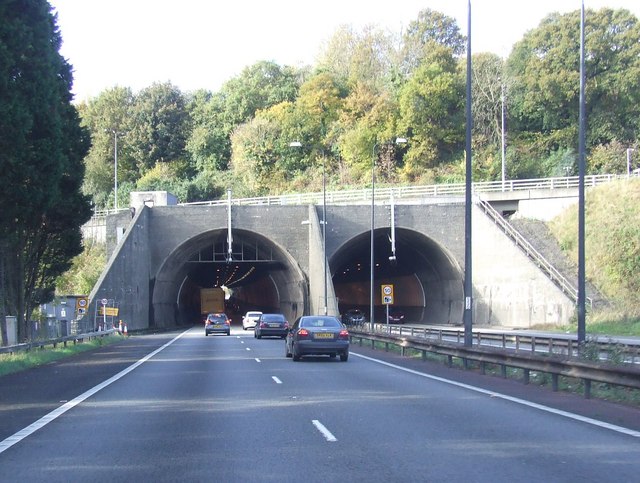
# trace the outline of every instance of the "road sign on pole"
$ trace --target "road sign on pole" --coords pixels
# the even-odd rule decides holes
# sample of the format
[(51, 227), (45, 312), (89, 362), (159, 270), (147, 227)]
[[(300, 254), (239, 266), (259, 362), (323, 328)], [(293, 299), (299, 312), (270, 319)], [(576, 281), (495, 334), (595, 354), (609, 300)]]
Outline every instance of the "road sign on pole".
[(394, 292), (393, 285), (391, 284), (386, 284), (381, 286), (382, 293), (382, 297), (383, 304), (390, 305), (388, 304), (393, 304), (394, 296)]

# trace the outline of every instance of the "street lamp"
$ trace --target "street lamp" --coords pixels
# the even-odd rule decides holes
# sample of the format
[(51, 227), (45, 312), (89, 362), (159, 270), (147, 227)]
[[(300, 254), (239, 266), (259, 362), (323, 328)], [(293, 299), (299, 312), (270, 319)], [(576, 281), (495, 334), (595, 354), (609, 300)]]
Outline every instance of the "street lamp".
[(633, 148), (627, 148), (626, 150), (627, 170), (627, 177), (629, 178), (631, 174), (631, 152), (635, 151), (635, 149)]
[[(322, 230), (322, 247), (323, 269), (324, 284), (323, 295), (323, 314), (328, 315), (328, 280), (327, 271), (326, 248), (326, 174), (325, 163), (326, 159), (323, 151), (322, 162), (322, 179), (323, 199), (322, 222), (321, 220)], [(300, 148), (303, 145), (298, 141), (289, 142), (290, 147)]]
[[(372, 333), (374, 329), (374, 240), (375, 218), (375, 177), (376, 155), (376, 150), (379, 143), (375, 143), (372, 152), (371, 190), (371, 221), (370, 244), (370, 326)], [(404, 144), (408, 142), (406, 138), (397, 137), (394, 142), (394, 144)]]

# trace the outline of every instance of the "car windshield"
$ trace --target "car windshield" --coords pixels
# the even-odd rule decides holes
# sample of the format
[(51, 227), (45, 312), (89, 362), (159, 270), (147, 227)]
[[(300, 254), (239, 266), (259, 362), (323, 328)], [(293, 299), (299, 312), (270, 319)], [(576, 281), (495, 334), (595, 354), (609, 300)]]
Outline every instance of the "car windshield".
[(302, 320), (299, 327), (312, 328), (314, 327), (319, 328), (328, 327), (333, 328), (342, 327), (339, 321), (333, 318), (321, 317), (316, 318), (307, 318)]
[(247, 315), (247, 317), (258, 317), (263, 314), (260, 312), (248, 312)]
[(208, 318), (209, 321), (216, 322), (222, 322), (227, 318), (223, 315), (209, 315)]

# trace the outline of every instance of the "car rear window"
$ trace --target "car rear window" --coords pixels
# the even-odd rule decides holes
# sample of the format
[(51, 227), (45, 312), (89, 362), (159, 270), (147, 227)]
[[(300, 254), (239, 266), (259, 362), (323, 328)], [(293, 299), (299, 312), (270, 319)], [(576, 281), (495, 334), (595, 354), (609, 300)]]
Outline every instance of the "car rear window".
[(268, 322), (281, 322), (285, 320), (284, 316), (279, 314), (270, 314), (266, 315), (262, 315), (261, 320)]
[(340, 327), (341, 323), (337, 320), (333, 318), (309, 318), (301, 321), (300, 326), (309, 328), (310, 327)]

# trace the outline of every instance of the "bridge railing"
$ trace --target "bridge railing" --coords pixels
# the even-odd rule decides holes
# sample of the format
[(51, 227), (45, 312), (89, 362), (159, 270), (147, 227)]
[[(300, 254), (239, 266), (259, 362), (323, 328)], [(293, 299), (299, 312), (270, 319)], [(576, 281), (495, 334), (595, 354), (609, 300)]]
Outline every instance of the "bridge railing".
[[(333, 204), (371, 203), (371, 189), (366, 187), (361, 189), (319, 192), (288, 194), (270, 196), (237, 198), (230, 200), (235, 205), (283, 205), (322, 204), (325, 196), (328, 203)], [(472, 184), (473, 193), (510, 192), (528, 190), (548, 190), (574, 188), (579, 187), (579, 176), (569, 176), (567, 177), (539, 178), (518, 180), (476, 182)], [(396, 200), (401, 199), (463, 197), (466, 189), (465, 183), (445, 183), (440, 184), (413, 186), (381, 187), (376, 188), (375, 197), (378, 203), (390, 202), (391, 196)], [(628, 175), (603, 174), (585, 176), (585, 186), (591, 187), (610, 182), (614, 180), (628, 178)], [(224, 205), (228, 204), (228, 199), (220, 199), (199, 202), (179, 203), (180, 206), (205, 206)], [(120, 209), (96, 210), (93, 218), (104, 218), (108, 215), (128, 210), (128, 208)], [(640, 173), (632, 173), (632, 177), (640, 177)]]
[[(323, 196), (323, 192), (288, 194), (273, 196), (242, 198), (231, 199), (232, 204), (241, 205), (279, 205), (322, 204), (325, 194), (327, 202), (333, 204), (346, 203), (371, 202), (371, 188), (353, 190), (327, 191)], [(571, 188), (577, 188), (579, 184), (579, 176), (542, 178), (533, 179), (479, 182), (473, 183), (472, 188), (474, 194), (494, 192), (509, 192), (527, 190), (549, 190)], [(390, 187), (380, 187), (375, 189), (375, 199), (380, 203), (388, 202), (392, 196), (396, 199), (408, 199), (438, 197), (464, 197), (466, 187), (465, 183), (446, 183), (430, 185)], [(585, 186), (595, 186), (628, 177), (625, 175), (617, 175), (606, 174), (585, 176)], [(228, 200), (213, 200), (200, 202), (182, 203), (180, 205), (222, 205), (227, 204)]]

